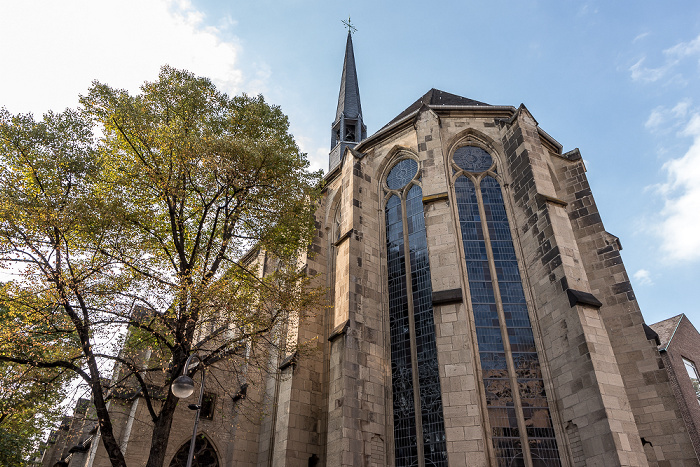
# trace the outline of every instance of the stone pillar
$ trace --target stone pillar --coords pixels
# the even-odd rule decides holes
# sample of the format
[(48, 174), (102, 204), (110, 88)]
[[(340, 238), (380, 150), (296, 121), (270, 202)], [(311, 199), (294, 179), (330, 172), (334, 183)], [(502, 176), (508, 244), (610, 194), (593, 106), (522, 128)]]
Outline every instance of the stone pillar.
[[(592, 293), (602, 302), (598, 318), (609, 336), (617, 365), (624, 380), (625, 398), (621, 397), (616, 390), (614, 403), (620, 403), (619, 411), (634, 414), (634, 418), (626, 419), (622, 422), (622, 430), (631, 432), (634, 425), (639, 432), (629, 441), (639, 458), (645, 453), (651, 465), (698, 465), (690, 439), (686, 432), (679, 408), (656, 346), (647, 339), (642, 325), (644, 321), (635, 297), (620, 255), (621, 246), (619, 240), (605, 230), (585, 174), (585, 167), (577, 149), (555, 160), (555, 171), (561, 185), (561, 198), (568, 202), (568, 213), (577, 244), (583, 253), (585, 266)], [(644, 447), (638, 441), (641, 436), (645, 440)], [(605, 393), (605, 398), (610, 399), (611, 394)], [(622, 405), (626, 398), (629, 402)]]
[(470, 342), (477, 340), (473, 336), (462, 291), (462, 285), (459, 272), (463, 261), (460, 256), (452, 209), (449, 200), (449, 171), (443, 150), (439, 121), (433, 111), (420, 112), (416, 125), (419, 158), (421, 162), (423, 198), (430, 267), (436, 337), (449, 465), (486, 465), (487, 457), (483, 453), (487, 452), (475, 375), (475, 356)]
[(505, 166), (510, 184), (506, 189), (512, 202), (517, 240), (521, 247), (525, 264), (522, 271), (531, 294), (531, 308), (537, 314), (530, 319), (539, 336), (540, 360), (546, 380), (551, 382), (550, 406), (553, 418), (559, 416), (566, 429), (565, 442), (562, 446), (562, 431), (558, 430), (560, 455), (573, 458), (573, 465), (648, 465), (646, 461), (608, 333), (599, 312), (600, 304), (593, 295), (566, 209), (567, 203), (558, 199), (547, 163), (548, 152), (541, 142), (536, 121), (522, 105), (511, 119), (500, 123), (501, 136), (506, 158)]
[(327, 442), (327, 466), (386, 465), (387, 454), (384, 448), (386, 444), (385, 421), (386, 415), (386, 370), (389, 364), (385, 356), (386, 336), (383, 321), (382, 294), (383, 278), (380, 272), (380, 246), (378, 217), (379, 201), (376, 184), (361, 155), (350, 151), (344, 158), (340, 178), (342, 197), (341, 237), (336, 243), (336, 262), (334, 328), (329, 338), (330, 354)]

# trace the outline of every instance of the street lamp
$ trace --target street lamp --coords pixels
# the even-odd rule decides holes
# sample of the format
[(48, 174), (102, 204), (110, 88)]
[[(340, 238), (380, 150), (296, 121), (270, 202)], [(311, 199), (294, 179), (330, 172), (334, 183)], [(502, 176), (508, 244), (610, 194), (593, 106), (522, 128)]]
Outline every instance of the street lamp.
[(202, 365), (202, 376), (198, 404), (189, 404), (188, 408), (192, 410), (196, 410), (195, 420), (186, 467), (192, 467), (193, 457), (197, 431), (203, 399), (205, 380), (205, 368), (201, 359), (195, 353), (188, 357), (183, 370), (183, 374), (175, 379), (171, 385), (171, 389), (173, 394), (180, 399), (188, 398), (194, 391), (194, 381), (187, 374), (191, 360), (196, 357), (198, 363)]

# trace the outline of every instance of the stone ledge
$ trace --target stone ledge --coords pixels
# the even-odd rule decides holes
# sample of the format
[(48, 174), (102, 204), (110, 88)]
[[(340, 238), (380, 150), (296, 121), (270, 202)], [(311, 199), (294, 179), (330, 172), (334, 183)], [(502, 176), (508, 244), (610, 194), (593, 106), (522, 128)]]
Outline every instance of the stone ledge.
[(328, 338), (328, 341), (331, 342), (337, 338), (338, 337), (346, 333), (348, 329), (350, 324), (350, 320), (346, 320), (344, 323), (338, 326), (333, 330)]
[(442, 200), (448, 200), (448, 195), (447, 191), (442, 193), (438, 193), (433, 195), (425, 196), (422, 199), (423, 204), (426, 204)]
[(284, 371), (286, 369), (291, 366), (295, 366), (297, 362), (297, 353), (295, 350), (294, 352), (284, 359), (280, 365), (278, 367), (280, 371)]
[(432, 297), (432, 302), (433, 306), (449, 304), (454, 303), (461, 303), (463, 300), (461, 287), (456, 289), (453, 289), (433, 292)]
[(336, 246), (336, 247), (342, 243), (342, 242), (351, 237), (354, 231), (355, 230), (351, 229), (342, 235), (334, 242), (334, 246)]
[(567, 202), (560, 199), (539, 193), (537, 193), (536, 196), (539, 200), (542, 200), (548, 203), (550, 203), (562, 206), (562, 207), (566, 207), (568, 204)]
[(597, 308), (601, 308), (602, 304), (593, 294), (569, 288), (567, 289), (567, 293), (571, 307), (578, 304), (590, 306)]
[(645, 323), (642, 323), (642, 324), (647, 340), (654, 340), (657, 346), (657, 347), (661, 345), (660, 338), (657, 332), (656, 332)]
[(582, 159), (582, 157), (579, 148), (574, 149), (563, 154), (562, 153), (562, 157), (567, 159), (571, 161), (577, 161)]

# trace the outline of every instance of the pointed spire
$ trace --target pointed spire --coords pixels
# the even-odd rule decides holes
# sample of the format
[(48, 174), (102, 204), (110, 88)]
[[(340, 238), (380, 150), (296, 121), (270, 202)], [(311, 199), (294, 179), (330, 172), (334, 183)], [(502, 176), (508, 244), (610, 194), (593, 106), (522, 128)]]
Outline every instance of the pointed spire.
[(361, 113), (361, 107), (359, 91), (352, 40), (352, 33), (348, 31), (345, 55), (337, 110), (336, 115), (336, 122), (340, 119), (343, 113), (346, 118), (357, 118)]
[(335, 120), (332, 126), (331, 145), (331, 150), (329, 164), (329, 171), (335, 169), (341, 162), (346, 146), (353, 147), (366, 137), (366, 127), (363, 122), (358, 82), (352, 40), (352, 31), (349, 26), (338, 102)]

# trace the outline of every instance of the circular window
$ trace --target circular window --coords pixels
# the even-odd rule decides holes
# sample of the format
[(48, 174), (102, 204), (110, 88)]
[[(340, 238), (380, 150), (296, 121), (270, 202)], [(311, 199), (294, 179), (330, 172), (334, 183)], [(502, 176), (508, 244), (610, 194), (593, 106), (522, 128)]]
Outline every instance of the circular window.
[(415, 176), (418, 170), (418, 162), (412, 159), (404, 159), (397, 163), (390, 171), (387, 177), (386, 182), (388, 187), (393, 190), (399, 189), (407, 185)]
[(487, 170), (492, 166), (493, 162), (492, 157), (484, 150), (478, 147), (472, 146), (463, 146), (456, 150), (453, 156), (453, 160), (461, 169), (472, 172), (482, 172)]

